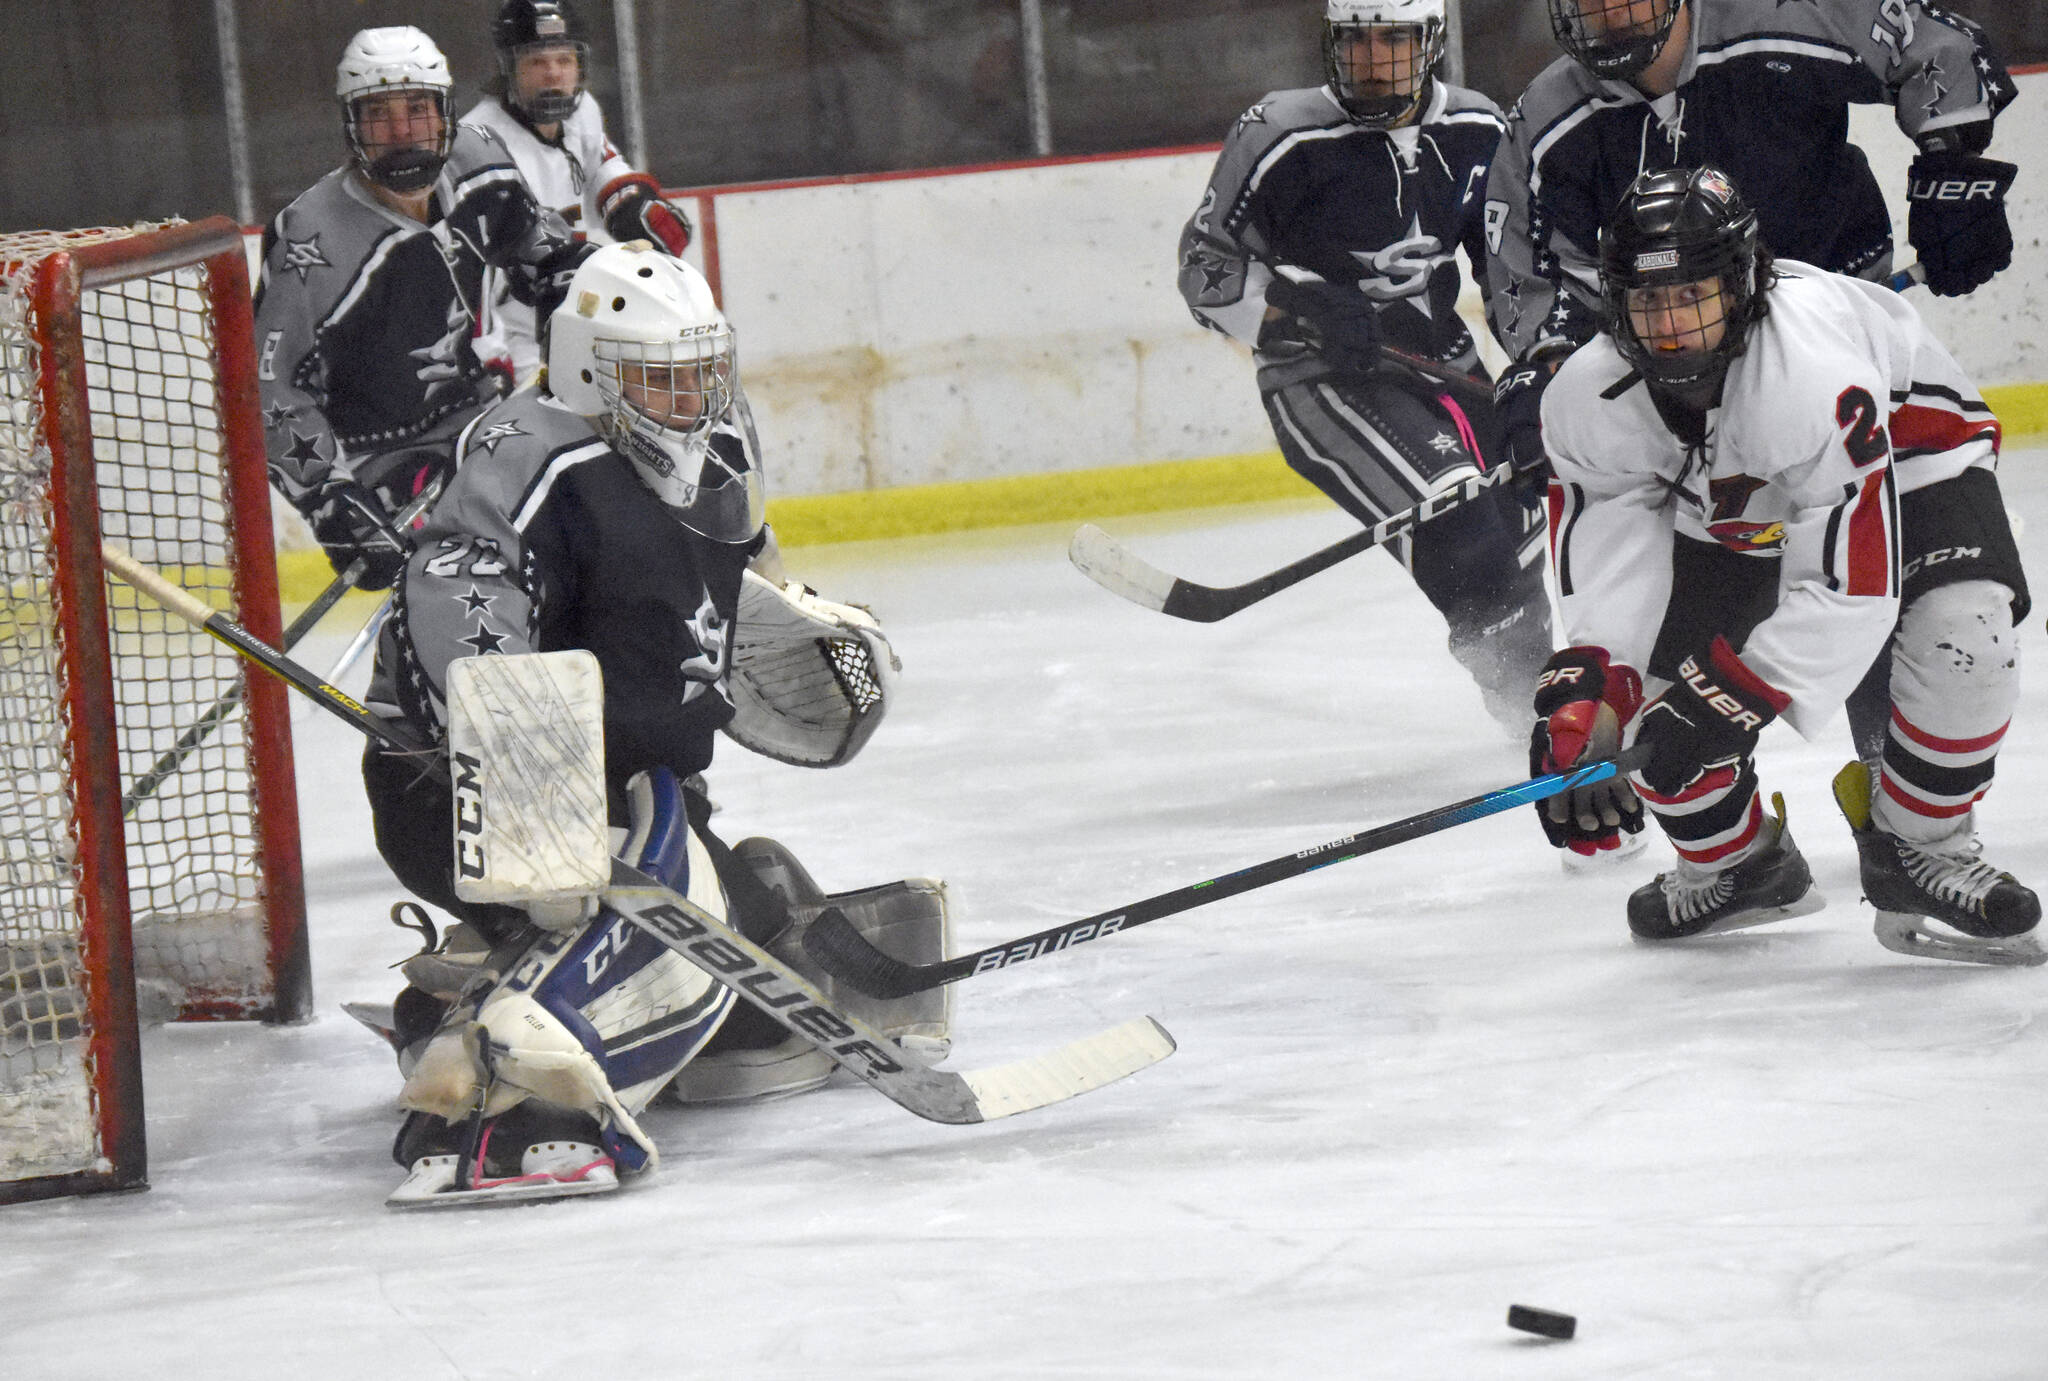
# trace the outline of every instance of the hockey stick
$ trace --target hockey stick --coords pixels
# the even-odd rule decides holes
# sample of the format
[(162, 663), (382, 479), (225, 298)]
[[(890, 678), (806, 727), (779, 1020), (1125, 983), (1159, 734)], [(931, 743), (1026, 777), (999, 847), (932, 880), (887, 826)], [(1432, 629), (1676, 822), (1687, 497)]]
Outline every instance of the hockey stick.
[[(925, 1068), (863, 1021), (839, 1009), (820, 990), (768, 951), (649, 875), (614, 858), (604, 904), (906, 1109), (933, 1121), (962, 1124), (990, 1121), (1077, 1096), (1148, 1067), (1174, 1052), (1175, 1043), (1158, 1021), (1146, 1016), (1036, 1056), (989, 1069), (957, 1072)], [(173, 614), (201, 628), (237, 653), (315, 700), (343, 721), (446, 782), (449, 770), (442, 752), (370, 713), (345, 693), (263, 643), (239, 625), (109, 543), (102, 546), (106, 568)]]
[(392, 608), (392, 596), (388, 591), (383, 599), (362, 626), (326, 676), (329, 681), (339, 681), (346, 675), (367, 648), (374, 643), (388, 619)]
[(1068, 949), (1160, 919), (1577, 788), (1597, 784), (1643, 764), (1650, 757), (1648, 745), (1629, 748), (1615, 758), (1563, 773), (1542, 776), (1370, 830), (1274, 859), (997, 945), (935, 963), (909, 964), (877, 949), (842, 916), (827, 910), (804, 936), (804, 947), (825, 970), (873, 997), (896, 998)]
[(1926, 283), (1927, 272), (1923, 264), (1917, 262), (1892, 274), (1886, 282), (1893, 291), (1902, 293), (1913, 286)]
[(1429, 498), (1407, 512), (1391, 515), (1370, 527), (1257, 579), (1236, 586), (1214, 587), (1193, 582), (1158, 569), (1129, 551), (1098, 526), (1086, 523), (1076, 530), (1068, 551), (1072, 563), (1099, 585), (1136, 604), (1182, 619), (1204, 623), (1218, 621), (1357, 554), (1384, 543), (1461, 506), (1481, 494), (1513, 479), (1512, 469), (1499, 464)]
[[(243, 702), (239, 689), (230, 689), (218, 699), (123, 795), (123, 817), (127, 818), (162, 786)], [(287, 653), (300, 642), (353, 586), (369, 567), (366, 559), (358, 558), (342, 571), (284, 630), (280, 643)], [(393, 523), (400, 533), (428, 510), (440, 493), (441, 485), (437, 479), (399, 513)], [(342, 669), (339, 665), (329, 679), (339, 679)], [(359, 650), (352, 645), (351, 654)]]

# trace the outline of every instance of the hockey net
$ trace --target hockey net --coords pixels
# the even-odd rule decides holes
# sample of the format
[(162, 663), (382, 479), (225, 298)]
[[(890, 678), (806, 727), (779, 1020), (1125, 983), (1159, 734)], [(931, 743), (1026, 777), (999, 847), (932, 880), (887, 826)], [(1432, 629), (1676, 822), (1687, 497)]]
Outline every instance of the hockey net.
[(244, 672), (236, 656), (102, 575), (102, 537), (156, 566), (269, 642), (279, 638), (276, 579), (252, 345), (247, 267), (238, 228), (219, 218), (194, 225), (0, 235), (0, 1201), (140, 1186), (146, 1178), (137, 1020), (302, 1019), (311, 1007), (288, 719), (281, 686)]

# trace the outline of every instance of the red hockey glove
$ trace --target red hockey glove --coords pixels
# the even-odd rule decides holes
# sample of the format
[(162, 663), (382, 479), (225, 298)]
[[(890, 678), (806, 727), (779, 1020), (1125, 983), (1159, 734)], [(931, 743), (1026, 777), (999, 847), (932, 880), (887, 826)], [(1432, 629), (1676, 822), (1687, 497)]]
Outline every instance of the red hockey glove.
[[(1612, 665), (1604, 648), (1577, 646), (1553, 654), (1539, 680), (1534, 706), (1538, 717), (1531, 739), (1531, 776), (1551, 774), (1612, 757), (1620, 750), (1622, 728), (1641, 703), (1640, 677), (1631, 667)], [(1641, 803), (1625, 779), (1618, 777), (1540, 801), (1535, 807), (1550, 844), (1585, 856), (1619, 847), (1621, 832), (1640, 833), (1644, 823)]]
[(1690, 655), (1680, 665), (1678, 682), (1645, 708), (1635, 742), (1652, 745), (1652, 758), (1635, 775), (1657, 797), (1675, 797), (1711, 769), (1735, 766), (1751, 756), (1762, 729), (1790, 705), (1790, 697), (1765, 682), (1746, 665), (1722, 636), (1717, 635), (1704, 656)]
[(619, 177), (606, 184), (598, 193), (597, 205), (608, 234), (621, 243), (638, 239), (650, 240), (674, 257), (681, 257), (692, 240), (693, 232), (688, 219), (662, 198), (659, 182), (647, 174), (636, 172)]

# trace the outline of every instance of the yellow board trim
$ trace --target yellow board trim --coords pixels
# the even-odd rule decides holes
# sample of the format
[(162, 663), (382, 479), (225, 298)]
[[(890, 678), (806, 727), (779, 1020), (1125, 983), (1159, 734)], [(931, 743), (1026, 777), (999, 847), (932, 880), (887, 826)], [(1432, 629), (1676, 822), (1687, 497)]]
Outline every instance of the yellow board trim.
[[(1321, 500), (1316, 490), (1290, 470), (1276, 450), (1242, 455), (818, 495), (800, 495), (771, 500), (767, 515), (784, 547), (889, 538), (1275, 500)], [(1983, 395), (2001, 421), (2007, 443), (2048, 435), (2048, 382), (1987, 387)], [(304, 605), (332, 580), (332, 570), (320, 551), (299, 550), (280, 553), (278, 574), (285, 604)]]

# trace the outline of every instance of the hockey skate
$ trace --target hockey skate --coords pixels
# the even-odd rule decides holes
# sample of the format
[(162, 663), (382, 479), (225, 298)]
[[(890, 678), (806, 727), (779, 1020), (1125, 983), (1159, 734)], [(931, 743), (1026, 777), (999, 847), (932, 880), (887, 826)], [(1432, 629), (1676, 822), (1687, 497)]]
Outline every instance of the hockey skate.
[(1810, 869), (1788, 832), (1782, 795), (1773, 794), (1771, 813), (1762, 820), (1763, 847), (1731, 866), (1712, 870), (1680, 859), (1673, 872), (1662, 874), (1630, 895), (1627, 911), (1630, 929), (1639, 941), (1668, 941), (1745, 928), (1814, 913), (1826, 904), (1814, 887)]
[[(410, 1209), (481, 1206), (612, 1192), (620, 1186), (615, 1161), (600, 1145), (596, 1120), (567, 1110), (527, 1103), (473, 1128), (414, 1113), (402, 1128), (396, 1153), (411, 1166), (406, 1179), (385, 1200), (391, 1208)], [(438, 1149), (459, 1142), (453, 1149)]]
[(2037, 895), (2010, 875), (1981, 860), (1967, 824), (1952, 840), (1920, 845), (1877, 827), (1871, 813), (1872, 776), (1868, 764), (1857, 760), (1844, 766), (1833, 781), (1835, 796), (1855, 835), (1863, 893), (1876, 910), (1875, 935), (1884, 947), (1908, 955), (2001, 966), (2032, 966), (2048, 962), (2048, 953), (2033, 933), (2042, 913)]

